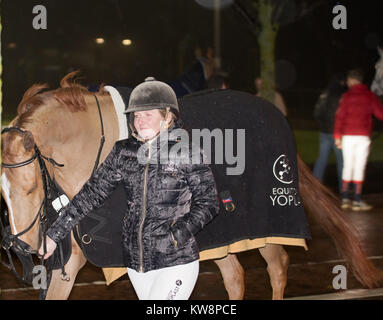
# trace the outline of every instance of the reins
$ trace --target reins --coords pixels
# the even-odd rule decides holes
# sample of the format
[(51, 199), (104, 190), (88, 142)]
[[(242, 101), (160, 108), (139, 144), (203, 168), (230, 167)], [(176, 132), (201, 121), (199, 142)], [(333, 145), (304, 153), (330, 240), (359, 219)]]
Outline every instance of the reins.
[[(1, 166), (5, 168), (14, 169), (29, 165), (37, 158), (40, 167), (42, 182), (43, 180), (44, 198), (36, 215), (31, 223), (27, 228), (15, 235), (12, 234), (10, 228), (4, 228), (4, 233), (1, 242), (2, 248), (6, 251), (9, 262), (9, 266), (3, 262), (1, 263), (12, 271), (16, 276), (20, 280), (24, 283), (28, 283), (24, 278), (20, 277), (15, 268), (10, 251), (12, 249), (21, 260), (20, 255), (25, 257), (26, 256), (34, 254), (38, 255), (38, 251), (33, 249), (19, 238), (28, 232), (29, 232), (39, 220), (39, 232), (40, 230), (39, 244), (42, 240), (45, 256), (46, 250), (46, 241), (45, 237), (47, 217), (46, 214), (46, 206), (51, 194), (50, 189), (51, 183), (51, 179), (44, 160), (46, 160), (55, 166), (63, 167), (64, 165), (58, 163), (52, 159), (42, 155), (36, 144), (34, 146), (34, 155), (28, 160), (18, 163), (12, 164), (2, 163)], [(25, 131), (17, 127), (9, 127), (2, 130), (1, 134), (13, 131), (15, 131), (24, 136)], [(43, 257), (40, 257), (40, 265), (44, 267), (44, 261)], [(63, 275), (66, 275), (64, 267), (62, 265), (62, 271)]]

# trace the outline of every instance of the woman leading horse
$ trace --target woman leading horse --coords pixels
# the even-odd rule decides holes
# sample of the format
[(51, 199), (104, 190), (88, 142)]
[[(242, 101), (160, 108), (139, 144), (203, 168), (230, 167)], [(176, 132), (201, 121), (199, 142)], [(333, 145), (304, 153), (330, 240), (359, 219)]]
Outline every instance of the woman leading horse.
[[(33, 145), (38, 146), (44, 156), (53, 159), (65, 167), (54, 166), (47, 162), (47, 171), (63, 189), (70, 199), (78, 193), (91, 174), (99, 144), (100, 122), (95, 97), (83, 87), (71, 81), (75, 74), (70, 74), (61, 81), (61, 87), (53, 91), (41, 92), (46, 86), (36, 84), (26, 92), (18, 108), (18, 115), (9, 125), (21, 128), (26, 132), (22, 135), (15, 131), (10, 131), (2, 135), (2, 156), (5, 163), (19, 163), (31, 158), (34, 152)], [(364, 251), (357, 231), (350, 220), (339, 208), (339, 203), (335, 196), (315, 179), (308, 168), (298, 157), (299, 192), (306, 209), (318, 222), (332, 238), (340, 255), (349, 261), (356, 277), (362, 284), (368, 287), (378, 286), (382, 278), (381, 274), (368, 259)], [(9, 210), (9, 220), (12, 234), (16, 235), (30, 226), (44, 196), (39, 165), (36, 161), (16, 169), (2, 168), (2, 193)], [(241, 120), (258, 115), (256, 122), (260, 124), (249, 134), (258, 141), (276, 134), (276, 128), (258, 113), (264, 103), (260, 99), (247, 96), (247, 105), (242, 107), (239, 114), (238, 97), (246, 94), (233, 91), (220, 94), (219, 103), (213, 100), (207, 103), (203, 95), (199, 96), (204, 102), (197, 114), (205, 113), (204, 117), (198, 119), (213, 122), (209, 126), (226, 128), (231, 127), (233, 116)], [(258, 248), (266, 261), (273, 291), (273, 299), (282, 299), (287, 280), (288, 255), (281, 244), (272, 244), (268, 243), (251, 248)], [(86, 261), (77, 243), (72, 236), (72, 249), (70, 259), (64, 267), (70, 278), (69, 282), (60, 280), (60, 270), (54, 270), (46, 299), (67, 299), (71, 291), (77, 274)], [(244, 292), (244, 271), (236, 258), (235, 250), (226, 256), (212, 257), (219, 267), (230, 299), (242, 299)], [(101, 106), (104, 122), (106, 141), (100, 158), (101, 162), (106, 158), (119, 138), (118, 121), (109, 92), (105, 89), (96, 94)], [(38, 251), (41, 240), (37, 224), (19, 238)], [(250, 174), (245, 193), (239, 189), (249, 201), (265, 187), (252, 179)], [(216, 106), (223, 111), (222, 103), (228, 103), (225, 113), (213, 115), (205, 105)], [(219, 233), (225, 236), (227, 241), (235, 241), (230, 232), (217, 228), (214, 233)], [(265, 168), (261, 162), (254, 172), (264, 172)], [(258, 150), (257, 154), (262, 161), (263, 150)], [(191, 115), (196, 112), (193, 108), (187, 112)], [(263, 110), (271, 110), (268, 104)], [(260, 128), (267, 136), (259, 133)], [(251, 206), (251, 213), (256, 214)], [(244, 220), (245, 225), (249, 225), (248, 221)], [(234, 182), (230, 179), (229, 186)], [(213, 222), (218, 221), (219, 215)], [(236, 189), (232, 189), (233, 196)], [(236, 215), (227, 215), (231, 218)], [(202, 231), (208, 230), (206, 226)]]
[[(159, 300), (172, 299), (188, 299), (197, 280), (199, 268), (199, 253), (196, 241), (193, 236), (218, 213), (217, 193), (213, 176), (210, 167), (203, 162), (201, 154), (199, 163), (192, 163), (193, 152), (187, 150), (180, 155), (171, 151), (177, 142), (176, 130), (180, 127), (178, 116), (179, 112), (176, 95), (168, 85), (148, 77), (145, 82), (135, 88), (132, 92), (127, 110), (133, 132), (132, 138), (116, 143), (112, 151), (100, 167), (94, 177), (88, 181), (67, 207), (62, 210), (59, 217), (48, 230), (46, 259), (52, 254), (58, 243), (66, 237), (83, 216), (100, 207), (117, 186), (123, 180), (128, 206), (123, 221), (123, 243), (115, 246), (122, 245), (130, 279), (139, 298)], [(40, 254), (44, 255), (44, 249), (40, 248)], [(144, 156), (141, 151), (146, 149)]]

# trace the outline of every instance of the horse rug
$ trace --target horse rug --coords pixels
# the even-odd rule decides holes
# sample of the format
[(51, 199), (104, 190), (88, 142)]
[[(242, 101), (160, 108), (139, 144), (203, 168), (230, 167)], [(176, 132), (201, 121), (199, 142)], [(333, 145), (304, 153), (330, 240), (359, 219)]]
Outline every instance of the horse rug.
[[(198, 140), (211, 164), (219, 194), (220, 214), (195, 236), (200, 249), (200, 260), (224, 258), (227, 254), (263, 247), (268, 243), (299, 246), (307, 249), (306, 240), (311, 238), (309, 228), (303, 206), (299, 195), (298, 184), (297, 154), (294, 136), (285, 117), (275, 106), (263, 99), (248, 93), (231, 90), (206, 90), (186, 96), (179, 100), (181, 116), (193, 138), (204, 136)], [(102, 267), (108, 284), (126, 273), (126, 268), (115, 268), (125, 266), (122, 251), (122, 223), (125, 210), (125, 195), (121, 185), (106, 202), (103, 207), (83, 219), (78, 226), (75, 233), (87, 259), (98, 267)], [(118, 88), (121, 96), (120, 103), (128, 104), (130, 91), (125, 88)], [(206, 148), (204, 141), (210, 139), (211, 145)], [(119, 122), (126, 125), (126, 119)]]

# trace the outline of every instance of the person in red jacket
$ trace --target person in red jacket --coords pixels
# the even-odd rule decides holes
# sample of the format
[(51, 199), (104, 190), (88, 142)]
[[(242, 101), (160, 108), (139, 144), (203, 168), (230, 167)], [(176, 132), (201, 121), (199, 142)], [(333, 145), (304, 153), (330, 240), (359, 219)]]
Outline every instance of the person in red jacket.
[[(363, 73), (358, 69), (347, 72), (347, 85), (349, 90), (345, 93), (341, 97), (335, 118), (334, 129), (334, 137), (336, 146), (342, 150), (343, 157), (342, 186), (342, 209), (347, 209), (351, 207), (353, 211), (369, 210), (373, 207), (361, 200), (362, 189), (367, 161), (370, 149), (372, 125), (373, 116), (383, 121), (383, 106), (376, 95), (367, 88), (363, 83)], [(349, 191), (351, 183), (355, 185), (354, 201), (351, 202)]]

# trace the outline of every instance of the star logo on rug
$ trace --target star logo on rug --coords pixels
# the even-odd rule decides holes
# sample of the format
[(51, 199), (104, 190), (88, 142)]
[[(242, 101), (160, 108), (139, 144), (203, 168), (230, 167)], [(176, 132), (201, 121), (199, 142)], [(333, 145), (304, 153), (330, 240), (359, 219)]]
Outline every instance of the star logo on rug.
[(285, 184), (291, 184), (293, 181), (293, 177), (290, 164), (288, 159), (286, 155), (282, 154), (277, 159), (274, 163), (273, 168), (273, 172), (276, 179), (281, 182)]

